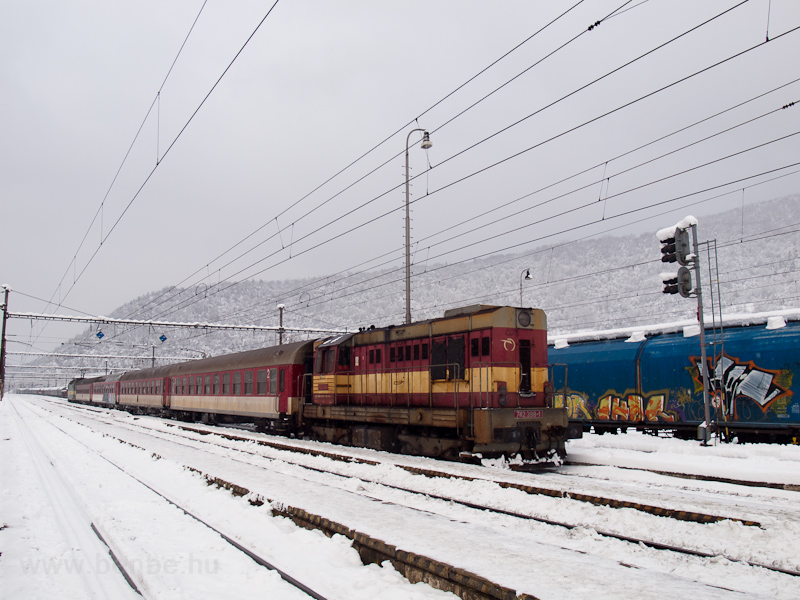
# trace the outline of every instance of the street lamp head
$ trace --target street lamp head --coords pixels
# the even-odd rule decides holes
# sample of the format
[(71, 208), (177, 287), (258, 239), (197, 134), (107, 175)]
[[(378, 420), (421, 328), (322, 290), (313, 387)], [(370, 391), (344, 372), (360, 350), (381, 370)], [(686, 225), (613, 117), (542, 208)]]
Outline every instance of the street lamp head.
[(530, 270), (528, 269), (527, 268), (525, 274), (524, 279), (527, 280), (531, 280), (532, 278), (532, 276), (530, 274)]
[(421, 144), (421, 148), (426, 150), (432, 147), (432, 143), (430, 139), (429, 133), (425, 130), (423, 134), (423, 139)]

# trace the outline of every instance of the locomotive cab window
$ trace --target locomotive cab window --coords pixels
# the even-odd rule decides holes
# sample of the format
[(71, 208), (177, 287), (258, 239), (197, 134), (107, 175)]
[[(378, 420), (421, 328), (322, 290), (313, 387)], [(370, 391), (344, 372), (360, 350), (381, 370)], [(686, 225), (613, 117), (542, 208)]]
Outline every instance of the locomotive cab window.
[(338, 353), (337, 370), (341, 371), (345, 371), (350, 369), (351, 365), (351, 348), (348, 346), (340, 346), (338, 349)]

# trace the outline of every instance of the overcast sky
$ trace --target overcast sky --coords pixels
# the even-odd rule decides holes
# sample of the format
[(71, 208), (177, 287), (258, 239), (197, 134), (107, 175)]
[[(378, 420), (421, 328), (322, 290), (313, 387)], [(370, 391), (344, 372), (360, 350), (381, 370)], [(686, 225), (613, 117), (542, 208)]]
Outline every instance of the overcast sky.
[[(800, 173), (761, 183), (799, 169), (782, 167), (800, 162), (800, 135), (774, 141), (800, 131), (800, 105), (768, 115), (800, 97), (800, 35), (800, 13), (797, 0), (752, 0), (628, 66), (611, 71), (740, 3), (734, 0), (585, 0), (537, 35), (530, 37), (573, 5), (573, 1), (279, 1), (205, 101), (206, 96), (274, 4), (269, 1), (172, 0), (125, 2), (24, 0), (0, 4), (2, 258), (0, 280), (12, 287), (11, 311), (104, 315), (138, 295), (171, 285), (194, 286), (251, 277), (271, 279), (325, 275), (345, 269), (402, 265), (405, 141), (414, 127), (430, 130), (433, 148), (419, 149), (420, 133), (411, 134), (413, 262), (457, 260), (511, 248), (521, 251), (561, 239), (634, 223), (630, 230), (654, 232), (683, 218), (752, 203), (800, 191)], [(781, 86), (786, 87), (620, 159), (619, 155)], [(760, 44), (752, 50), (642, 100), (635, 100)], [(13, 319), (9, 327), (16, 340), (26, 340), (32, 324)], [(53, 326), (36, 343), (51, 349), (65, 333)], [(623, 171), (691, 143), (691, 147), (629, 171)], [(480, 72), (529, 37), (528, 41), (484, 73)], [(380, 143), (376, 149), (334, 179), (329, 179)], [(734, 126), (740, 127), (703, 142), (694, 142)], [(463, 114), (465, 110), (516, 76), (512, 81)], [(701, 166), (739, 151), (739, 156)], [(672, 213), (641, 221), (673, 207)], [(585, 170), (582, 175), (537, 191)]]

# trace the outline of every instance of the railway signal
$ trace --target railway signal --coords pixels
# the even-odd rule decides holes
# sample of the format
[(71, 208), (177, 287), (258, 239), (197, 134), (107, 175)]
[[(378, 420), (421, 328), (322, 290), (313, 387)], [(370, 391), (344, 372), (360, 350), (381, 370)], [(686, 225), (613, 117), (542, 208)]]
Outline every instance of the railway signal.
[[(700, 262), (698, 258), (697, 218), (688, 216), (676, 225), (660, 230), (657, 236), (662, 245), (662, 262), (671, 263), (677, 262), (681, 266), (676, 274), (662, 273), (663, 293), (672, 294), (679, 293), (683, 298), (696, 297), (698, 302), (698, 317), (700, 329), (701, 365), (706, 372), (702, 373), (705, 421), (698, 429), (698, 436), (706, 446), (710, 438), (710, 401), (708, 389), (709, 374), (707, 368), (704, 317), (700, 271)], [(696, 286), (692, 289), (692, 277), (690, 269), (695, 273)], [(692, 240), (690, 245), (689, 234), (691, 228)]]
[(691, 272), (686, 266), (681, 266), (677, 273), (662, 273), (663, 293), (672, 294), (679, 294), (685, 298), (690, 298), (693, 291), (693, 284)]
[(673, 235), (662, 240), (662, 246), (661, 250), (662, 256), (662, 262), (672, 263), (677, 262), (682, 266), (689, 266), (692, 257), (691, 252), (688, 230), (679, 228), (676, 226)]

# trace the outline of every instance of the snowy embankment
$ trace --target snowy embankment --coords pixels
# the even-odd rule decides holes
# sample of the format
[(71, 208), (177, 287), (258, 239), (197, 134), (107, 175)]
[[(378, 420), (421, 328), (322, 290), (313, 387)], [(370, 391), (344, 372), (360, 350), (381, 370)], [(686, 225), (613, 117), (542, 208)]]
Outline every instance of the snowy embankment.
[[(88, 574), (119, 579), (105, 549), (89, 549), (62, 531), (64, 522), (85, 526), (87, 518), (95, 525), (146, 598), (216, 598), (241, 596), (302, 597), (276, 576), (235, 553), (218, 538), (109, 463), (113, 461), (328, 598), (442, 598), (453, 596), (421, 584), (409, 585), (389, 564), (364, 566), (346, 538), (302, 530), (286, 519), (273, 517), (269, 505), (258, 507), (211, 486), (184, 464), (241, 485), (266, 498), (310, 511), (400, 547), (466, 569), (497, 583), (541, 598), (618, 597), (789, 598), (800, 597), (800, 578), (718, 558), (690, 557), (599, 537), (598, 530), (637, 531), (676, 544), (711, 544), (719, 553), (800, 571), (800, 492), (689, 481), (619, 467), (685, 472), (698, 468), (716, 476), (800, 484), (800, 448), (775, 446), (725, 446), (702, 448), (696, 443), (637, 435), (593, 436), (570, 442), (570, 459), (615, 466), (575, 467), (537, 476), (502, 471), (510, 478), (535, 478), (539, 485), (606, 486), (606, 494), (653, 495), (680, 508), (687, 498), (727, 516), (758, 516), (761, 527), (746, 527), (731, 520), (704, 526), (622, 509), (594, 506), (568, 499), (531, 496), (484, 481), (460, 482), (416, 477), (391, 465), (392, 455), (348, 449), (383, 462), (372, 470), (371, 479), (426, 486), (427, 493), (453, 497), (459, 495), (484, 504), (580, 524), (571, 530), (525, 521), (389, 489), (366, 481), (366, 465), (336, 463), (336, 478), (270, 457), (254, 456), (255, 444), (239, 442), (225, 449), (212, 443), (214, 436), (177, 437), (173, 423), (111, 411), (80, 411), (56, 401), (12, 395), (0, 403), (3, 530), (0, 534), (0, 573), (3, 597), (101, 597)], [(55, 504), (62, 504), (45, 489), (52, 478), (61, 478), (79, 506), (58, 517)], [(25, 428), (55, 469), (35, 468)], [(498, 470), (452, 465), (467, 474), (493, 478)], [(403, 462), (431, 466), (432, 460), (403, 458)], [(317, 467), (328, 459), (314, 457)]]

